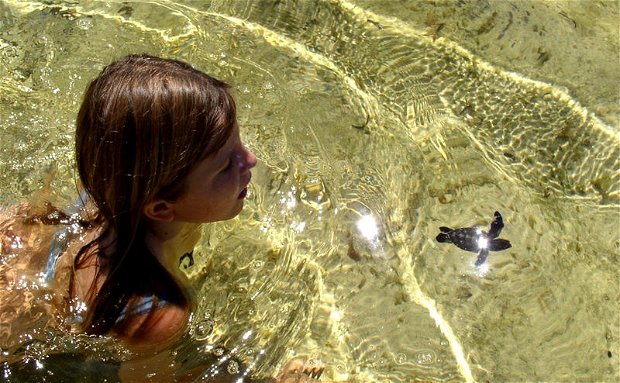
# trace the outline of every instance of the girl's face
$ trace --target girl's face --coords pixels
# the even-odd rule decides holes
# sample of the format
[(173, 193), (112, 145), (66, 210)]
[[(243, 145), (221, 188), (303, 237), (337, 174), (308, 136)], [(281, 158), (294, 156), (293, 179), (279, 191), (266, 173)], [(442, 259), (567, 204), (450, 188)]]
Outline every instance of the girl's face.
[(191, 171), (186, 179), (185, 192), (179, 199), (171, 202), (174, 212), (174, 221), (204, 223), (230, 219), (239, 214), (243, 206), (243, 201), (247, 193), (247, 187), (251, 177), (251, 169), (256, 165), (257, 159), (255, 155), (242, 144), (239, 134), (239, 129), (237, 125), (222, 148), (215, 153), (205, 158)]

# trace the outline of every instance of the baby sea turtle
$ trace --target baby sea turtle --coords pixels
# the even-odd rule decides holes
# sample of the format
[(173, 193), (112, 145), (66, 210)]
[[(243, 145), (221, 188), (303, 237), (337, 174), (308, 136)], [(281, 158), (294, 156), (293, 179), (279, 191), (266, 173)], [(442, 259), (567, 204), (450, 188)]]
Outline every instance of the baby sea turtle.
[(498, 251), (507, 249), (511, 247), (510, 241), (497, 238), (504, 226), (501, 214), (495, 210), (494, 219), (491, 223), (489, 231), (486, 232), (479, 228), (475, 227), (461, 228), (453, 229), (446, 227), (439, 227), (441, 233), (437, 235), (436, 240), (442, 242), (452, 243), (464, 250), (478, 253), (478, 257), (474, 265), (478, 267), (484, 263), (488, 255), (489, 251)]

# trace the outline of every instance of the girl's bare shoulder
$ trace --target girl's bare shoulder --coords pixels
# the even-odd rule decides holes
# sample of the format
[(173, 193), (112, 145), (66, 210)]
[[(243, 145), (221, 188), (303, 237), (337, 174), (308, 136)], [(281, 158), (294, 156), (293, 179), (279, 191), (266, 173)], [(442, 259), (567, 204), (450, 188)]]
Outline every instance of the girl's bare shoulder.
[(132, 350), (139, 352), (156, 352), (167, 347), (180, 338), (184, 331), (188, 322), (190, 311), (189, 307), (180, 306), (180, 305), (169, 304), (147, 313), (138, 315), (132, 315), (126, 319), (127, 323), (122, 334), (118, 334)]

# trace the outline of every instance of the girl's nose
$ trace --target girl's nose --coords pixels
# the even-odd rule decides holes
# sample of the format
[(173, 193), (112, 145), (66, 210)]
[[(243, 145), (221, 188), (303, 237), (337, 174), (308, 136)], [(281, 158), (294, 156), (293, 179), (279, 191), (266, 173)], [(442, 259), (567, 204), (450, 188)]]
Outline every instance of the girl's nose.
[(251, 150), (244, 146), (243, 149), (244, 156), (243, 167), (243, 171), (247, 171), (254, 167), (257, 163), (257, 158), (256, 156)]

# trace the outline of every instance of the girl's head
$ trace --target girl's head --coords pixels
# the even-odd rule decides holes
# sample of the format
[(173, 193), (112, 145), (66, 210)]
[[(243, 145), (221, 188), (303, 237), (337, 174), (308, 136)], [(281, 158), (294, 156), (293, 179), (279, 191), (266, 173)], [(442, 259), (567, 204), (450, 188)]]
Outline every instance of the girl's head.
[(89, 263), (90, 256), (98, 256), (100, 268), (91, 286), (92, 300), (84, 324), (89, 333), (104, 333), (112, 329), (122, 331), (123, 322), (115, 322), (121, 311), (135, 304), (138, 296), (163, 294), (181, 303), (186, 302), (184, 293), (169, 274), (154, 258), (144, 240), (152, 220), (161, 221), (207, 222), (231, 218), (240, 213), (250, 176), (250, 170), (256, 162), (256, 157), (240, 143), (235, 104), (226, 84), (203, 73), (182, 62), (143, 55), (131, 55), (107, 66), (88, 87), (78, 115), (76, 137), (76, 158), (80, 179), (98, 210), (102, 231), (98, 239), (82, 248), (75, 261), (76, 269)]
[(145, 204), (155, 200), (173, 201), (182, 196), (186, 189), (186, 177), (205, 158), (216, 153), (229, 139), (236, 127), (236, 107), (226, 84), (203, 73), (184, 63), (144, 55), (126, 57), (106, 67), (87, 89), (78, 117), (76, 137), (76, 156), (81, 182), (92, 198), (106, 222), (111, 223), (122, 218), (135, 227), (141, 223)]

